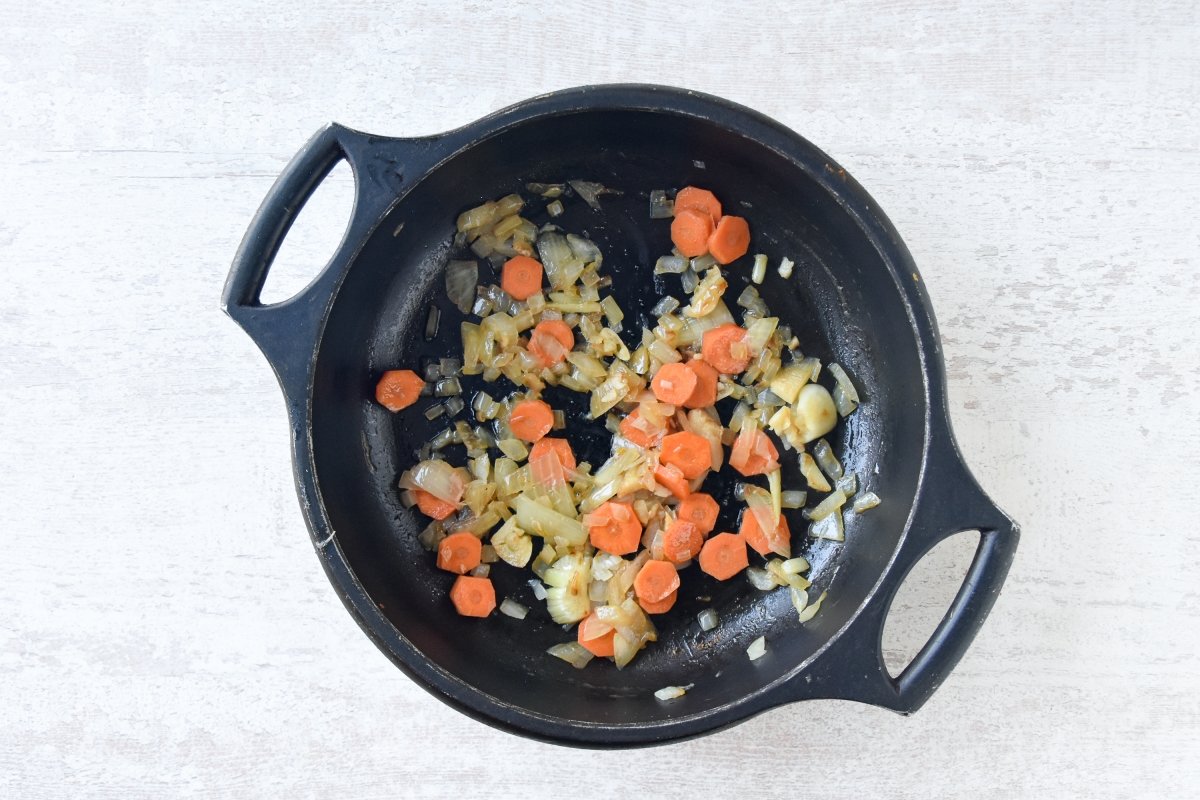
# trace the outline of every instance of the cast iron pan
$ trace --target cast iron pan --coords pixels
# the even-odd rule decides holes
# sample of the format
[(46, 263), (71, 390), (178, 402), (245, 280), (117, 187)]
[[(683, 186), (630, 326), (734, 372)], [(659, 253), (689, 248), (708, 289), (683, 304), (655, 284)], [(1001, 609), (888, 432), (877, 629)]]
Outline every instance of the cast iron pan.
[[(289, 408), (297, 489), (315, 547), (330, 580), (363, 630), (408, 676), (451, 705), (487, 723), (534, 738), (582, 746), (641, 746), (705, 734), (786, 702), (818, 698), (846, 698), (910, 714), (922, 705), (960, 659), (996, 599), (1018, 544), (1018, 527), (986, 497), (964, 464), (951, 433), (936, 325), (918, 271), (897, 232), (863, 188), (816, 146), (762, 115), (714, 97), (657, 86), (621, 85), (577, 88), (531, 99), (460, 129), (426, 138), (392, 140), (332, 125), (319, 132), (284, 170), (251, 223), (224, 290), (223, 308), (256, 341), (277, 374)], [(762, 291), (772, 310), (800, 336), (805, 352), (842, 363), (855, 378), (865, 401), (832, 442), (840, 458), (884, 503), (864, 516), (847, 515), (846, 543), (794, 541), (812, 563), (813, 595), (830, 590), (819, 615), (801, 627), (785, 590), (762, 594), (740, 578), (720, 585), (693, 569), (673, 611), (655, 620), (661, 639), (622, 671), (599, 659), (580, 672), (543, 652), (550, 644), (574, 638), (552, 622), (530, 593), (527, 573), (500, 564), (492, 571), (499, 592), (535, 609), (522, 621), (495, 614), (485, 621), (458, 617), (447, 598), (452, 577), (437, 570), (415, 537), (426, 521), (400, 505), (396, 482), (418, 447), (446, 422), (428, 423), (420, 413), (389, 414), (370, 400), (380, 371), (460, 352), (459, 315), (445, 297), (442, 272), (459, 212), (537, 181), (576, 179), (599, 181), (625, 194), (604, 197), (602, 214), (575, 198), (559, 221), (566, 230), (584, 231), (601, 246), (620, 306), (645, 311), (665, 289), (679, 295), (678, 278), (654, 286), (649, 266), (669, 248), (668, 224), (648, 220), (648, 192), (691, 184), (707, 187), (751, 220), (752, 250), (798, 262), (790, 281), (770, 272)], [(895, 592), (913, 565), (941, 539), (968, 528), (981, 530), (980, 544), (957, 597), (929, 642), (897, 679), (890, 676), (881, 657), (881, 628)], [(258, 296), (280, 242), (308, 196), (341, 158), (352, 167), (357, 185), (354, 210), (341, 246), (313, 282), (289, 301), (263, 306)], [(598, 464), (607, 439), (583, 424), (584, 396), (551, 392), (548, 401), (567, 410), (575, 450)], [(652, 694), (664, 685), (696, 685), (681, 699), (660, 703)], [(423, 329), (431, 302), (442, 309), (439, 335), (426, 342)], [(727, 505), (719, 529), (736, 529), (729, 484), (715, 490)], [(700, 632), (695, 613), (716, 607), (721, 623), (712, 632)], [(766, 636), (767, 654), (751, 663), (745, 649), (758, 636)], [(731, 298), (741, 292), (747, 270), (731, 269)], [(797, 475), (785, 473), (785, 486), (802, 486)], [(496, 384), (491, 394), (502, 397), (512, 388)], [(793, 533), (807, 527), (795, 511)]]

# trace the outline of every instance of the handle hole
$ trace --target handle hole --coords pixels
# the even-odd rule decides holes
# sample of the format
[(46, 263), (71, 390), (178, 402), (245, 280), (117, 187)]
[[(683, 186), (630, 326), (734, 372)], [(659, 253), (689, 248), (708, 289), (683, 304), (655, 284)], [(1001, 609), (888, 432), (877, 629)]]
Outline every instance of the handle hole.
[(979, 530), (968, 530), (953, 535), (940, 542), (915, 565), (897, 591), (883, 628), (882, 646), (885, 665), (893, 678), (899, 676), (924, 646), (944, 617), (965, 579), (980, 541)]
[(260, 303), (267, 304), (282, 302), (294, 296), (304, 288), (320, 273), (341, 242), (350, 221), (355, 192), (353, 172), (346, 160), (341, 160), (315, 189), (298, 214), (282, 243), (273, 261), (260, 295)]

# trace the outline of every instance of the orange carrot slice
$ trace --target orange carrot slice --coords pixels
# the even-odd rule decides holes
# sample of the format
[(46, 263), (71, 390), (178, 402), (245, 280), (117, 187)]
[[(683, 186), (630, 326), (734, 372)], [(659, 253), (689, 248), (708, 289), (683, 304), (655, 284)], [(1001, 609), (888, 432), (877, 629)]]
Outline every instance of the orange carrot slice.
[(375, 396), (378, 403), (392, 412), (398, 412), (416, 402), (421, 392), (425, 386), (425, 382), (413, 370), (391, 370), (384, 372), (376, 386)]
[(534, 399), (520, 401), (514, 405), (509, 416), (509, 427), (515, 437), (527, 442), (535, 442), (541, 439), (552, 429), (554, 420), (552, 408), (543, 401)]
[(517, 255), (507, 260), (502, 268), (501, 277), (501, 288), (514, 299), (525, 300), (541, 291), (543, 272), (542, 265), (533, 258), (523, 255)]
[(496, 607), (495, 591), (492, 582), (487, 578), (460, 575), (456, 580), (450, 592), (450, 598), (459, 614), (464, 616), (475, 617), (487, 617)]
[(688, 401), (697, 386), (698, 376), (683, 363), (669, 363), (662, 366), (652, 380), (651, 387), (657, 399), (663, 403), (679, 406)]
[(741, 536), (726, 532), (712, 537), (705, 543), (700, 552), (699, 561), (701, 570), (719, 580), (728, 580), (746, 568), (749, 564), (746, 548), (746, 540)]

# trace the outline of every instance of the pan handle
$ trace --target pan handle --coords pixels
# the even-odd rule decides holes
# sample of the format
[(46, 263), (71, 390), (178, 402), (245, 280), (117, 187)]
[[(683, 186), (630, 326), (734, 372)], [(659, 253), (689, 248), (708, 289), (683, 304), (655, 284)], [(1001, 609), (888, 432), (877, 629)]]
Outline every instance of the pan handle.
[[(430, 140), (377, 138), (334, 123), (318, 131), (288, 163), (259, 207), (237, 251), (222, 294), (222, 309), (248, 333), (270, 362), (286, 392), (304, 380), (313, 357), (322, 320), (346, 266), (391, 204), (412, 182), (407, 175), (417, 174)], [(351, 166), (355, 182), (354, 204), (346, 231), (335, 253), (308, 286), (287, 301), (266, 305), (260, 303), (260, 294), (271, 266), (288, 231), (309, 198), (334, 167), (343, 159)]]
[[(948, 429), (944, 432), (941, 453), (931, 450), (912, 522), (894, 563), (857, 616), (798, 677), (785, 683), (785, 701), (820, 698), (851, 700), (881, 706), (907, 715), (917, 711), (941, 684), (964, 655), (995, 602), (1015, 554), (1019, 538), (1019, 526), (987, 497), (964, 463)], [(911, 570), (936, 544), (959, 532), (978, 529), (981, 537), (971, 565), (953, 602), (931, 637), (898, 677), (891, 677), (884, 662), (882, 646), (883, 627), (894, 597)]]

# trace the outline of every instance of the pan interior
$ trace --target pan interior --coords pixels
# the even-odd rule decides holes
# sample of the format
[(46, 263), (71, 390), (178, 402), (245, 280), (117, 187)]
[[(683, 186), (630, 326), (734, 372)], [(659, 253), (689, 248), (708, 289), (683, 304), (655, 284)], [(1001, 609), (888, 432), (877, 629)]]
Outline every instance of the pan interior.
[[(896, 547), (913, 501), (921, 464), (925, 404), (918, 344), (893, 275), (837, 199), (788, 158), (714, 122), (646, 110), (590, 110), (537, 119), (477, 141), (422, 179), (386, 217), (352, 266), (331, 311), (319, 350), (313, 401), (313, 452), (320, 493), (342, 549), (359, 581), (402, 636), (445, 672), (505, 703), (567, 721), (627, 725), (686, 716), (737, 701), (793, 669), (835, 634), (865, 599)], [(499, 597), (509, 597), (532, 609), (523, 621), (496, 614), (484, 621), (457, 617), (447, 597), (453, 577), (436, 569), (416, 538), (426, 519), (401, 507), (395, 482), (421, 444), (446, 425), (446, 420), (425, 421), (426, 401), (397, 416), (372, 403), (373, 383), (384, 368), (416, 367), (426, 359), (460, 355), (459, 314), (445, 297), (442, 272), (458, 213), (485, 200), (523, 189), (528, 181), (558, 182), (575, 178), (600, 182), (623, 193), (603, 197), (599, 214), (577, 198), (566, 200), (560, 226), (590, 236), (602, 249), (616, 298), (626, 313), (625, 339), (639, 336), (647, 312), (665, 291), (683, 297), (677, 276), (651, 277), (653, 260), (670, 250), (669, 221), (648, 219), (648, 193), (693, 184), (714, 190), (729, 212), (747, 216), (753, 232), (751, 253), (766, 252), (772, 265), (761, 291), (773, 311), (799, 336), (803, 351), (843, 364), (856, 381), (865, 404), (831, 438), (844, 467), (884, 500), (881, 506), (860, 517), (848, 513), (845, 544), (807, 540), (800, 512), (787, 513), (798, 550), (812, 562), (813, 598), (828, 587), (829, 595), (815, 620), (800, 626), (786, 590), (759, 593), (741, 577), (721, 584), (690, 568), (674, 610), (655, 619), (660, 638), (623, 671), (599, 659), (580, 672), (545, 653), (547, 646), (574, 638), (551, 620), (526, 583), (532, 574), (500, 563), (491, 570)], [(550, 390), (546, 399), (568, 413), (568, 435), (583, 460), (602, 462), (608, 439), (602, 425), (585, 420), (586, 396)], [(732, 480), (708, 480), (723, 508), (718, 530), (737, 530)], [(729, 307), (748, 281), (748, 257), (729, 270)], [(684, 698), (662, 704), (651, 695), (662, 686), (695, 684)], [(784, 488), (804, 488), (793, 453), (785, 453)], [(423, 335), (430, 304), (442, 311), (438, 335), (430, 342)], [(527, 193), (526, 214), (539, 224), (548, 220), (543, 201)], [(717, 629), (702, 633), (695, 617), (704, 608), (717, 610)], [(758, 636), (766, 636), (767, 654), (751, 663), (744, 650)], [(780, 279), (774, 268), (784, 255), (797, 262), (791, 280)], [(496, 398), (514, 390), (504, 381), (485, 387)], [(481, 260), (481, 281), (499, 281), (489, 264)], [(465, 380), (466, 402), (482, 384), (475, 378)], [(445, 451), (453, 463), (465, 463), (461, 447)]]

